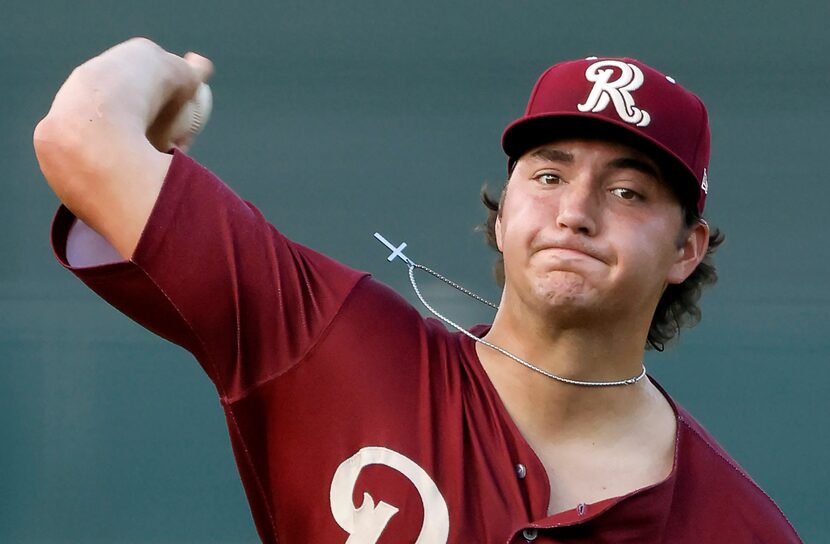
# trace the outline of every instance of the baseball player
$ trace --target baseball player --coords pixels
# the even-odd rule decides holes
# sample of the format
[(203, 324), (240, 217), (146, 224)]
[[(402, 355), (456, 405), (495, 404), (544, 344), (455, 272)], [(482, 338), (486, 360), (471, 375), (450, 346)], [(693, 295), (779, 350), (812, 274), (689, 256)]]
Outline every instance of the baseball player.
[(702, 219), (708, 189), (709, 129), (704, 103), (673, 80), (635, 59), (590, 58), (553, 65), (536, 82), (525, 113), (503, 132), (509, 175), (499, 199), (488, 198), (488, 235), (500, 254), (501, 302), (493, 322), (460, 333), (418, 313), (405, 300), (373, 278), (285, 238), (259, 211), (184, 152), (190, 142), (180, 141), (171, 153), (165, 145), (170, 119), (213, 69), (210, 61), (193, 53), (181, 58), (144, 39), (132, 39), (78, 66), (57, 93), (51, 109), (34, 131), (35, 151), (46, 179), (62, 202), (52, 224), (52, 244), (58, 261), (100, 296), (149, 330), (189, 350), (215, 384), (256, 526), (263, 542), (369, 543), (796, 543), (800, 539), (777, 506), (695, 420), (644, 371), (644, 348), (661, 346), (699, 314), (696, 303), (702, 286), (715, 280), (711, 255), (722, 237)]

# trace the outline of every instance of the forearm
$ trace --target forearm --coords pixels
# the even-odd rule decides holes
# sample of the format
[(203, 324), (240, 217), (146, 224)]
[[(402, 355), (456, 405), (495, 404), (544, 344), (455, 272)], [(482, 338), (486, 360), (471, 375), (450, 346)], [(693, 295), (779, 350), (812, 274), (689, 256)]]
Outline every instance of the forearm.
[[(48, 117), (39, 125), (35, 135), (35, 147), (39, 163), (47, 182), (61, 202), (79, 218), (109, 240), (124, 259), (130, 258), (159, 192), (172, 157), (154, 149), (143, 135), (118, 126), (110, 127), (102, 120), (95, 129), (84, 129), (82, 117), (54, 118)], [(141, 180), (141, 183), (125, 183), (126, 179)]]
[(211, 75), (212, 63), (192, 53), (188, 60), (172, 54), (146, 39), (136, 38), (122, 43), (91, 59), (74, 70), (58, 91), (48, 113), (35, 129), (33, 138), (36, 155), (47, 182), (61, 201), (78, 217), (106, 238), (125, 259), (130, 257), (157, 197), (171, 160), (166, 152), (171, 146), (170, 132), (171, 122), (184, 103), (192, 97), (199, 83)]

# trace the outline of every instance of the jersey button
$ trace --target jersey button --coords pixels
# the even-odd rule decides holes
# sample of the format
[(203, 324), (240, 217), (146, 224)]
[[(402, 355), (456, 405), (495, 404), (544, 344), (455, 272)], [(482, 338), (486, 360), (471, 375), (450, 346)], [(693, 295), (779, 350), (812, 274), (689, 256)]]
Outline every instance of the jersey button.
[(531, 542), (535, 540), (537, 538), (538, 534), (538, 530), (534, 528), (528, 528), (523, 530), (522, 534), (524, 538), (525, 538), (527, 542)]
[(515, 471), (519, 479), (524, 479), (526, 476), (527, 472), (526, 467), (522, 464), (520, 463), (515, 466)]

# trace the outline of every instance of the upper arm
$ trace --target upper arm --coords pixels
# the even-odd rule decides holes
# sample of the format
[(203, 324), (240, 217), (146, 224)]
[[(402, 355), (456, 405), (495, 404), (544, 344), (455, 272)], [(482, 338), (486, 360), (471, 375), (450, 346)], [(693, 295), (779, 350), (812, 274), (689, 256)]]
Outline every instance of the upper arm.
[(47, 116), (36, 128), (34, 134), (34, 146), (40, 166), (50, 186), (65, 206), (77, 217), (103, 236), (125, 260), (130, 259), (157, 199), (172, 158), (169, 154), (159, 152), (143, 137), (134, 137), (125, 131), (98, 127), (95, 131), (84, 130), (83, 119), (57, 119)]
[[(270, 377), (278, 375), (300, 362), (330, 325), (354, 285), (365, 275), (289, 240), (268, 223), (258, 209), (240, 197), (212, 173), (182, 153), (176, 152), (130, 260), (113, 262), (105, 258), (81, 258), (72, 263), (70, 254), (100, 253), (102, 241), (85, 232), (67, 206), (60, 207), (52, 226), (52, 246), (59, 261), (113, 306), (156, 334), (175, 342), (194, 354), (226, 397), (234, 398)], [(74, 225), (81, 229), (73, 241), (86, 246), (73, 251), (69, 234)]]

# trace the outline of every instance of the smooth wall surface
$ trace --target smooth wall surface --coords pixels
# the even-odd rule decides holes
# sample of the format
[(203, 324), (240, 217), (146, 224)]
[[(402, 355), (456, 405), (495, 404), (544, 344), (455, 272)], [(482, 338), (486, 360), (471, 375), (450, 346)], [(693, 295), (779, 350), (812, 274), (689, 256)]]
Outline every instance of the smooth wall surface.
[[(498, 143), (503, 127), (521, 112), (536, 76), (556, 61), (593, 55), (625, 55), (641, 58), (699, 94), (709, 106), (713, 136), (708, 219), (728, 234), (718, 258), (721, 280), (703, 299), (704, 321), (663, 354), (648, 354), (648, 368), (715, 436), (777, 502), (807, 542), (830, 542), (827, 508), (830, 329), (827, 154), (829, 117), (828, 2), (618, 2), (494, 1), (423, 3), (391, 1), (305, 2), (54, 2), (6, 3), (0, 22), (0, 153), (4, 194), (0, 211), (0, 542), (29, 543), (86, 542), (257, 542), (215, 391), (190, 354), (150, 334), (98, 299), (53, 259), (48, 239), (49, 225), (58, 202), (38, 171), (30, 133), (73, 66), (132, 35), (145, 35), (179, 55), (192, 48), (214, 59), (214, 116), (192, 153), (292, 238), (375, 275), (415, 302), (403, 266), (386, 263), (386, 251), (370, 236), (374, 230), (409, 244), (408, 254), (489, 298), (499, 298), (490, 273), (491, 254), (473, 227), (485, 217), (477, 195), (483, 182), (499, 188), (506, 164)], [(425, 294), (437, 307), (467, 325), (491, 320), (491, 312), (424, 278)]]

